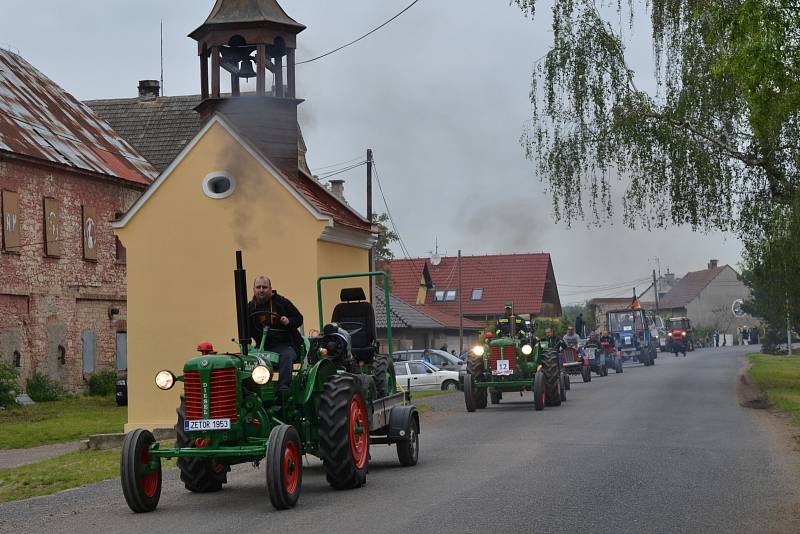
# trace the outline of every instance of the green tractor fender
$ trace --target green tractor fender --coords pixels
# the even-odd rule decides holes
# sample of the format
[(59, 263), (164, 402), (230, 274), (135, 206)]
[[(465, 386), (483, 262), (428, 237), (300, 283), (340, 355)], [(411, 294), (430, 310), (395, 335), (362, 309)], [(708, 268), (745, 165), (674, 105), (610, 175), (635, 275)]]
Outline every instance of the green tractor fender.
[(326, 359), (321, 359), (309, 369), (306, 380), (303, 395), (303, 404), (310, 402), (315, 392), (322, 392), (327, 381), (333, 376), (337, 374), (337, 369), (334, 363)]

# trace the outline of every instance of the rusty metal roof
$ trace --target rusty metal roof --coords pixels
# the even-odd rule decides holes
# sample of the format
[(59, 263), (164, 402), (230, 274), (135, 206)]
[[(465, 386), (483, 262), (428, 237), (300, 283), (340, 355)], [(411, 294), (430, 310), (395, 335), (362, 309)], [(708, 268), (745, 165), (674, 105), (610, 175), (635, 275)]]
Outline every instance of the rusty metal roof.
[(218, 27), (228, 27), (232, 25), (254, 25), (261, 26), (267, 24), (279, 24), (296, 33), (302, 32), (306, 27), (288, 16), (276, 0), (216, 0), (214, 7), (205, 22), (188, 36), (198, 39), (208, 30)]
[(113, 177), (141, 185), (149, 185), (158, 173), (135, 149), (90, 109), (61, 88), (21, 57), (9, 51), (0, 49), (0, 150)]

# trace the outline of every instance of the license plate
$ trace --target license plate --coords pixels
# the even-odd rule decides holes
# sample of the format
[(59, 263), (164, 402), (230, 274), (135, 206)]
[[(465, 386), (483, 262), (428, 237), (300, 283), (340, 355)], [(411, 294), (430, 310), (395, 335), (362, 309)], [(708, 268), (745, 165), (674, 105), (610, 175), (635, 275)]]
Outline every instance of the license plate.
[(229, 417), (224, 419), (189, 420), (184, 421), (184, 431), (196, 431), (219, 430), (223, 430), (230, 429), (230, 421)]
[(585, 353), (589, 360), (594, 359), (595, 359), (595, 352), (592, 350), (589, 350), (585, 351)]
[(496, 369), (495, 374), (500, 375), (506, 375), (511, 374), (509, 360), (497, 360), (496, 365)]

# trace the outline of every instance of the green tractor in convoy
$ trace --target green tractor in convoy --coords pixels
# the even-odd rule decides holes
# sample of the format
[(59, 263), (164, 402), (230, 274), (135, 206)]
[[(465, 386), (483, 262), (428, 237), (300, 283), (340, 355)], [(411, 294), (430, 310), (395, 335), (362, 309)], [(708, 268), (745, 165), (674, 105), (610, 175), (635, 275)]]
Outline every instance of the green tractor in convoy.
[(471, 412), (487, 407), (487, 402), (490, 398), (492, 404), (499, 404), (504, 392), (515, 392), (532, 391), (534, 395), (534, 405), (536, 410), (542, 410), (546, 406), (560, 406), (566, 399), (566, 391), (559, 367), (558, 354), (542, 347), (541, 343), (533, 343), (529, 337), (521, 339), (515, 336), (505, 336), (494, 339), (492, 332), (486, 332), (485, 343), (473, 347), (468, 361), (467, 372), (464, 378), (464, 394), (467, 411)]
[(376, 338), (374, 311), (361, 288), (343, 289), (331, 322), (323, 325), (321, 282), (326, 279), (383, 276), (386, 299), (388, 350), (392, 353), (391, 320), (388, 275), (382, 272), (324, 276), (316, 281), (321, 334), (304, 338), (289, 391), (276, 391), (279, 354), (263, 349), (270, 329), (265, 328), (259, 347), (251, 346), (248, 330), (246, 277), (240, 254), (237, 250), (235, 277), (236, 302), (240, 352), (217, 354), (208, 343), (197, 348), (202, 354), (186, 361), (181, 376), (165, 370), (157, 373), (155, 383), (163, 391), (182, 381), (184, 390), (177, 413), (176, 447), (162, 448), (149, 430), (138, 429), (126, 434), (121, 455), (121, 480), (125, 501), (134, 512), (154, 511), (160, 499), (162, 479), (161, 459), (176, 458), (181, 480), (189, 491), (202, 493), (219, 491), (227, 481), (227, 474), (233, 464), (266, 462), (266, 485), (270, 500), (275, 509), (289, 509), (297, 504), (302, 484), (302, 455), (309, 453), (321, 458), (328, 483), (336, 489), (357, 488), (366, 482), (370, 444), (396, 445), (399, 462), (406, 467), (417, 464), (419, 445), (419, 414), (407, 395), (397, 389), (393, 367), (387, 354), (380, 354)]

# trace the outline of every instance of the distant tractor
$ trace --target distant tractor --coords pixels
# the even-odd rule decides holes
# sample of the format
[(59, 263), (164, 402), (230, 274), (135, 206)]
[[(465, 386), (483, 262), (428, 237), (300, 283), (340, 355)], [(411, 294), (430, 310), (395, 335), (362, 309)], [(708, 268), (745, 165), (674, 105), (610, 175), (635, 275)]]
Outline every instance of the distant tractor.
[(487, 407), (487, 401), (490, 396), (493, 405), (501, 401), (503, 393), (514, 392), (532, 391), (534, 395), (534, 405), (536, 410), (542, 410), (546, 406), (559, 406), (566, 396), (559, 366), (557, 352), (544, 349), (538, 344), (532, 344), (528, 338), (520, 339), (516, 337), (506, 336), (495, 339), (491, 332), (486, 332), (486, 344), (473, 347), (468, 363), (468, 369), (464, 379), (464, 394), (467, 411), (471, 412)]
[(680, 351), (684, 356), (687, 351), (694, 351), (694, 335), (690, 319), (686, 317), (673, 317), (666, 320), (666, 325), (668, 344), (667, 350), (676, 354)]
[(633, 360), (648, 366), (654, 365), (657, 354), (657, 342), (652, 335), (650, 320), (642, 309), (626, 309), (607, 312), (607, 323), (609, 332), (613, 335), (616, 341), (616, 347), (620, 352), (623, 361)]
[(391, 319), (388, 275), (378, 272), (325, 276), (317, 280), (321, 335), (303, 338), (289, 390), (277, 391), (279, 354), (263, 349), (272, 329), (265, 327), (259, 346), (251, 346), (248, 330), (246, 279), (239, 251), (235, 276), (236, 302), (240, 351), (218, 355), (208, 342), (197, 347), (201, 355), (187, 359), (179, 376), (165, 369), (155, 374), (156, 387), (169, 391), (178, 381), (184, 384), (175, 428), (177, 436), (175, 447), (162, 448), (149, 430), (137, 429), (125, 435), (121, 460), (121, 480), (125, 501), (134, 512), (154, 511), (160, 499), (162, 478), (161, 458), (176, 458), (181, 480), (189, 491), (203, 493), (219, 491), (226, 482), (230, 466), (244, 463), (265, 464), (266, 485), (271, 504), (277, 509), (293, 508), (298, 501), (302, 484), (302, 455), (312, 454), (321, 458), (328, 483), (337, 490), (359, 487), (366, 482), (370, 444), (396, 445), (400, 465), (409, 466), (417, 464), (419, 445), (419, 414), (414, 406), (406, 404), (406, 395), (397, 389), (393, 367), (387, 354), (381, 354), (376, 340), (374, 311), (361, 288), (342, 289), (342, 302), (335, 306), (332, 322), (322, 325), (321, 282), (326, 279), (382, 276), (384, 280), (388, 345), (391, 352)]

